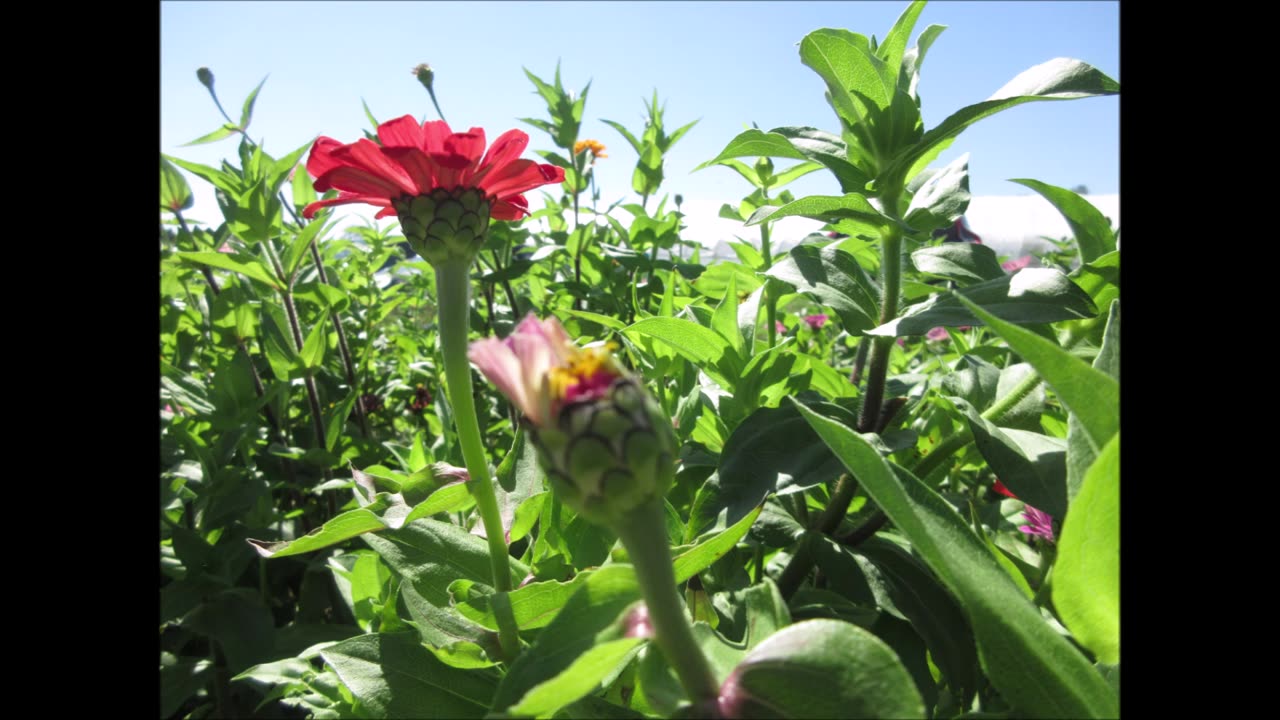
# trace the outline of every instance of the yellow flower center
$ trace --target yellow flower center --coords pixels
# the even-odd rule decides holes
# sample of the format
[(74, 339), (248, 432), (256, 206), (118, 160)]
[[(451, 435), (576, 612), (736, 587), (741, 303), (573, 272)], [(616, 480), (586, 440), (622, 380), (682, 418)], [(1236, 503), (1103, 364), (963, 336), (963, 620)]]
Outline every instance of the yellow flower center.
[(601, 382), (607, 377), (609, 383), (618, 375), (611, 356), (611, 351), (617, 348), (615, 343), (608, 343), (603, 347), (574, 349), (567, 366), (559, 366), (551, 369), (549, 376), (550, 389), (552, 396), (557, 402), (567, 399), (576, 399), (574, 391), (582, 385), (600, 384), (608, 386)]

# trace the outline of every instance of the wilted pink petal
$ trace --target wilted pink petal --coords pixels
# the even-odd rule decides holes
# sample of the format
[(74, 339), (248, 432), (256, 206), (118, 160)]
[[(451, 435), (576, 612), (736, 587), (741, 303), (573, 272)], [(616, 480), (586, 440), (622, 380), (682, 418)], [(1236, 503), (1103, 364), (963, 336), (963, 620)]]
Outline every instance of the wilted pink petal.
[(451, 483), (470, 481), (469, 473), (465, 468), (454, 466), (444, 462), (438, 462), (431, 465), (431, 472), (434, 478), (439, 481), (445, 481)]
[(624, 638), (654, 638), (654, 632), (647, 608), (643, 603), (637, 603), (624, 618)]
[(781, 321), (775, 321), (775, 329), (778, 334), (786, 334), (786, 329), (784, 325)]
[(222, 253), (226, 253), (230, 254), (235, 252), (229, 242), (225, 242), (218, 248), (218, 252)]
[(927, 332), (925, 336), (927, 340), (937, 342), (946, 340), (949, 338), (949, 334), (945, 327), (935, 327)]

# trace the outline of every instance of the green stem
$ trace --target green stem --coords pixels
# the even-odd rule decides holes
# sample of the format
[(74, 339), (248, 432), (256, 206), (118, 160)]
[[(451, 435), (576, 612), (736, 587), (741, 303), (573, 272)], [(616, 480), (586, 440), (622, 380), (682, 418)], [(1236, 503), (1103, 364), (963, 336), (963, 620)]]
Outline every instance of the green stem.
[[(879, 420), (890, 356), (895, 339), (891, 337), (877, 337), (872, 341), (867, 376), (867, 385), (858, 424), (859, 432), (872, 432)], [(901, 280), (901, 260), (902, 238), (901, 229), (893, 224), (882, 238), (882, 291), (880, 323), (884, 324), (896, 319)]]
[[(776, 345), (777, 299), (770, 290), (767, 278), (764, 293), (766, 308), (766, 322), (770, 349)], [(763, 261), (763, 266), (762, 270), (767, 272), (772, 267), (771, 233), (770, 222), (761, 222), (761, 253)], [(760, 188), (767, 204), (768, 197), (766, 188)]]
[(719, 685), (700, 647), (695, 640), (685, 607), (678, 594), (666, 532), (661, 500), (641, 505), (625, 516), (614, 528), (626, 548), (640, 584), (649, 617), (655, 632), (657, 644), (676, 673), (695, 707), (714, 706), (719, 694)]
[[(471, 370), (467, 356), (470, 301), (469, 261), (451, 259), (435, 266), (435, 271), (439, 311), (439, 336), (449, 399), (452, 406), (456, 430), (470, 479), (467, 485), (479, 510), (489, 547), (494, 587), (499, 593), (512, 591), (512, 581), (504, 530), (491, 478), (473, 399)], [(514, 624), (499, 617), (499, 638), (502, 649), (507, 658), (514, 658), (520, 649), (517, 630)]]

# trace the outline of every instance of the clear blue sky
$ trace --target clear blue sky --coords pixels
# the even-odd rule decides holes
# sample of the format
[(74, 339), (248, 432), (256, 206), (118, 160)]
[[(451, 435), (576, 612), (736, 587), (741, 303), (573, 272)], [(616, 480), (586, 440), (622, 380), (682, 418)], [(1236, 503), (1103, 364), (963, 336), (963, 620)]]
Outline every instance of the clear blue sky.
[[(835, 115), (824, 100), (822, 80), (799, 61), (797, 42), (809, 31), (832, 26), (882, 38), (907, 2), (252, 2), (163, 2), (161, 6), (161, 152), (210, 165), (235, 154), (235, 140), (188, 148), (179, 146), (216, 128), (222, 120), (194, 73), (202, 65), (213, 70), (220, 99), (234, 117), (247, 93), (268, 73), (249, 133), (277, 157), (323, 134), (351, 143), (366, 126), (361, 97), (381, 121), (405, 114), (436, 119), (427, 95), (410, 71), (424, 61), (436, 71), (436, 96), (455, 130), (483, 126), (491, 139), (512, 126), (528, 131), (533, 149), (553, 149), (549, 136), (518, 121), (521, 117), (546, 118), (546, 109), (521, 67), (550, 81), (559, 59), (564, 85), (578, 91), (591, 80), (581, 136), (605, 142), (610, 157), (596, 164), (604, 204), (629, 194), (635, 153), (601, 117), (637, 130), (643, 126), (644, 103), (655, 87), (666, 106), (667, 132), (698, 117), (702, 121), (667, 155), (665, 192), (684, 194), (687, 210), (737, 202), (750, 188), (730, 169), (690, 170), (715, 155), (745, 126), (809, 125), (836, 131)], [(915, 33), (934, 23), (948, 26), (928, 52), (920, 86), (926, 129), (965, 105), (981, 101), (1025, 69), (1056, 57), (1076, 57), (1120, 81), (1118, 2), (934, 2), (924, 9)], [(975, 195), (1022, 195), (1030, 192), (1005, 180), (1025, 176), (1068, 187), (1084, 183), (1095, 195), (1119, 192), (1119, 98), (1025, 104), (980, 122), (961, 135), (939, 162), (970, 152), (971, 189)], [(819, 171), (791, 185), (796, 194), (839, 194), (833, 178)], [(218, 220), (209, 187), (193, 177), (197, 198), (195, 218)]]

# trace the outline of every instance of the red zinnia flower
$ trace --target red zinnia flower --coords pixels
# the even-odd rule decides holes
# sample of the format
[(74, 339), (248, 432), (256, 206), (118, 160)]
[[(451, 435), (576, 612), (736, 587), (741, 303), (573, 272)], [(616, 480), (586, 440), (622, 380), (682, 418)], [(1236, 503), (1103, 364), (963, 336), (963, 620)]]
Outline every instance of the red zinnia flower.
[(527, 133), (513, 129), (500, 136), (485, 155), (485, 131), (475, 127), (464, 133), (453, 133), (445, 121), (431, 121), (420, 125), (408, 115), (380, 124), (377, 133), (381, 146), (365, 138), (346, 145), (324, 135), (314, 143), (306, 166), (315, 179), (316, 192), (339, 189), (339, 197), (309, 204), (303, 214), (310, 219), (322, 207), (362, 202), (384, 208), (375, 217), (386, 217), (396, 212), (392, 204), (394, 199), (428, 194), (435, 189), (477, 188), (491, 200), (490, 216), (497, 220), (517, 220), (527, 214), (528, 203), (521, 193), (540, 186), (564, 181), (564, 169), (519, 158), (529, 142)]

